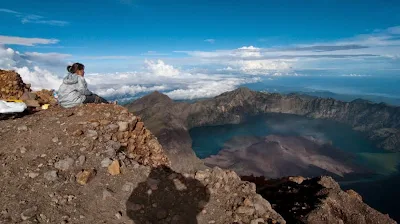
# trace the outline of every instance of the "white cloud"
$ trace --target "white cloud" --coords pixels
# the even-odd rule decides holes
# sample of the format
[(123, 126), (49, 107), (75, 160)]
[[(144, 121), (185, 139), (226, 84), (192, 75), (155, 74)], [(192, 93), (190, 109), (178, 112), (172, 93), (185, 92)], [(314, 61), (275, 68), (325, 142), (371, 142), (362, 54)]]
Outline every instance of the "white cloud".
[(257, 78), (249, 79), (241, 78), (237, 78), (231, 77), (225, 78), (219, 77), (222, 79), (213, 81), (213, 80), (202, 81), (188, 84), (186, 88), (179, 88), (165, 93), (173, 99), (189, 99), (204, 98), (213, 97), (228, 91), (232, 91), (242, 84), (258, 82), (261, 79)]
[(47, 20), (33, 19), (25, 18), (20, 21), (24, 24), (29, 23), (39, 24), (43, 24), (55, 26), (65, 26), (69, 24), (69, 22), (57, 20)]
[(16, 72), (20, 74), (22, 78), (25, 83), (30, 83), (32, 87), (33, 90), (50, 89), (58, 89), (62, 82), (62, 79), (61, 79), (49, 71), (41, 68), (37, 66), (35, 66), (31, 69), (27, 68), (29, 67), (15, 68)]
[(149, 87), (141, 85), (123, 85), (123, 86), (111, 88), (98, 89), (96, 93), (102, 96), (107, 97), (131, 97), (139, 93), (147, 92), (160, 91), (167, 89), (167, 87), (162, 85), (158, 86), (149, 86)]
[(369, 77), (370, 75), (357, 74), (351, 73), (353, 74), (345, 74), (339, 76), (346, 77)]
[(10, 13), (13, 14), (20, 14), (17, 12), (12, 10), (1, 8), (0, 7), (0, 12)]
[(234, 61), (228, 62), (229, 66), (223, 69), (224, 71), (239, 72), (246, 74), (255, 75), (272, 75), (277, 74), (277, 71), (288, 71), (291, 69), (291, 65), (289, 61), (281, 60), (237, 60), (239, 61)]
[(261, 49), (253, 46), (244, 46), (238, 49), (241, 50), (259, 50)]
[(80, 57), (81, 59), (88, 60), (126, 60), (138, 58), (136, 56), (120, 55), (99, 55), (97, 56), (86, 56)]
[(54, 52), (48, 53), (30, 52), (26, 52), (25, 51), (24, 56), (27, 60), (33, 61), (47, 65), (54, 66), (66, 66), (67, 64), (66, 59), (70, 58), (73, 56), (69, 54), (63, 54)]
[(14, 45), (33, 46), (37, 44), (54, 44), (59, 42), (59, 40), (55, 39), (34, 38), (28, 38), (12, 36), (1, 36), (0, 34), (0, 44)]
[(21, 20), (21, 23), (25, 24), (30, 23), (39, 24), (43, 24), (55, 26), (65, 26), (69, 24), (70, 23), (66, 21), (56, 20), (49, 20), (42, 16), (32, 14), (28, 14), (19, 12), (13, 10), (7, 9), (2, 8), (1, 10), (0, 8), (0, 12), (12, 14), (12, 15)]
[(173, 66), (165, 64), (162, 60), (153, 61), (151, 60), (145, 60), (145, 68), (150, 72), (155, 75), (159, 76), (163, 76), (172, 77), (177, 76), (181, 73), (180, 72), (179, 70), (174, 68)]
[(230, 68), (237, 71), (246, 71), (251, 70), (250, 74), (258, 74), (263, 73), (268, 69), (286, 70), (291, 67), (293, 70), (306, 69), (311, 69), (316, 67), (330, 69), (335, 64), (339, 70), (345, 66), (349, 69), (364, 69), (369, 66), (374, 62), (374, 67), (383, 67), (389, 64), (400, 68), (395, 60), (399, 60), (400, 44), (400, 26), (395, 26), (365, 34), (356, 35), (350, 38), (339, 39), (334, 41), (320, 42), (309, 44), (295, 43), (297, 44), (281, 47), (275, 47), (261, 48), (251, 45), (244, 46), (234, 49), (230, 49), (207, 51), (177, 51), (177, 53), (183, 53), (187, 55), (191, 63), (202, 65), (220, 66), (220, 68)]
[(128, 72), (122, 73), (100, 74), (88, 74), (85, 76), (90, 86), (95, 92), (107, 97), (127, 99), (127, 95), (133, 96), (139, 93), (145, 93), (155, 91), (155, 90), (164, 92), (174, 99), (190, 99), (215, 96), (224, 92), (235, 89), (240, 85), (259, 81), (259, 78), (248, 78), (243, 76), (220, 74), (209, 74), (192, 70), (184, 71), (167, 64), (161, 60), (154, 61), (148, 60), (143, 61), (145, 65), (143, 71)]
[(205, 39), (204, 42), (207, 42), (213, 44), (217, 41), (214, 39)]
[(396, 27), (391, 27), (387, 29), (388, 32), (392, 34), (400, 34), (400, 26), (394, 26)]

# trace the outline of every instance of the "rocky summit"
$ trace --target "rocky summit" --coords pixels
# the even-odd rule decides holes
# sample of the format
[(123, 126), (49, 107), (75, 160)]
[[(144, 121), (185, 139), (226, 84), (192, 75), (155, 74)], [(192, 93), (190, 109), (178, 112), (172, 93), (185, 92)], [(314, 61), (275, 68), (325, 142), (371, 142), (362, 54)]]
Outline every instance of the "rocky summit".
[(228, 171), (217, 168), (194, 172), (181, 173), (171, 169), (169, 161), (157, 139), (145, 126), (139, 117), (135, 116), (122, 107), (115, 105), (85, 105), (71, 109), (54, 108), (27, 115), (21, 118), (0, 121), (0, 154), (1, 180), (0, 223), (158, 223), (285, 223), (284, 219), (273, 210), (269, 202), (256, 193), (256, 185), (241, 180), (233, 171)]

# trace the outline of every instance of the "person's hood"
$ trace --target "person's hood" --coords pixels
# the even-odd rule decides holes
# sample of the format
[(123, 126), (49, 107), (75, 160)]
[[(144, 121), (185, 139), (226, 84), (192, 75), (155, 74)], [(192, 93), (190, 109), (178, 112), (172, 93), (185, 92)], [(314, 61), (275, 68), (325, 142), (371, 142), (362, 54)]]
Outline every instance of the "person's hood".
[(69, 85), (75, 84), (78, 83), (78, 79), (79, 79), (78, 75), (73, 74), (69, 73), (63, 80), (63, 83)]

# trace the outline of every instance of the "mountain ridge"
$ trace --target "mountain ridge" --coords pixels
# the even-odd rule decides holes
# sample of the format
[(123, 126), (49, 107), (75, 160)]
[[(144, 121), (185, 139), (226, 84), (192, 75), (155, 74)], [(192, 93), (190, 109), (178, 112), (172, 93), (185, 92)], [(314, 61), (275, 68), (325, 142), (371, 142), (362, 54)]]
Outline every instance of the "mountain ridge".
[[(190, 168), (193, 162), (199, 166), (198, 160), (191, 148), (192, 141), (188, 132), (191, 128), (210, 125), (236, 124), (245, 120), (247, 116), (269, 113), (277, 113), (294, 114), (313, 118), (334, 120), (349, 125), (356, 131), (364, 132), (370, 140), (375, 142), (377, 147), (391, 151), (400, 151), (400, 107), (391, 106), (384, 104), (377, 104), (358, 100), (351, 102), (344, 102), (329, 98), (310, 98), (294, 94), (290, 95), (283, 95), (276, 93), (267, 93), (257, 92), (243, 87), (236, 90), (224, 93), (213, 98), (198, 101), (193, 103), (175, 102), (160, 93), (152, 93), (126, 105), (129, 111), (139, 114), (146, 122), (148, 127), (159, 138), (161, 143), (165, 146), (167, 153), (171, 152), (170, 158), (179, 160), (181, 164), (177, 165), (184, 169)], [(187, 164), (178, 158), (180, 153), (187, 155)], [(155, 98), (163, 98), (152, 105)]]

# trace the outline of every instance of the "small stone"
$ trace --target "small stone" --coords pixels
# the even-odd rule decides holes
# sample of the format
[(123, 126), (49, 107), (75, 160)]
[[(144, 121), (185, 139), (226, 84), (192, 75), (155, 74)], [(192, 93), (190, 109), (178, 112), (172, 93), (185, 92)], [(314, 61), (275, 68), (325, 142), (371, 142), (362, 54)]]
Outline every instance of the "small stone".
[(21, 214), (21, 219), (24, 220), (24, 221), (29, 219), (35, 216), (37, 211), (37, 206), (33, 206), (27, 209), (23, 212)]
[(195, 179), (199, 180), (203, 180), (207, 177), (209, 176), (206, 172), (202, 171), (197, 171), (195, 175)]
[(53, 181), (57, 180), (58, 176), (57, 171), (49, 171), (45, 173), (44, 174), (44, 178), (49, 181)]
[(143, 129), (144, 125), (144, 123), (142, 122), (138, 122), (136, 123), (135, 132), (139, 132)]
[(101, 167), (105, 168), (109, 166), (112, 162), (112, 160), (108, 158), (106, 158), (102, 160), (101, 163)]
[(301, 184), (305, 179), (305, 178), (301, 176), (292, 176), (294, 177), (289, 177), (289, 181), (296, 182), (294, 183)]
[(29, 107), (40, 107), (40, 105), (38, 101), (33, 99), (27, 99), (29, 100), (25, 100), (24, 103)]
[(29, 177), (33, 179), (37, 177), (38, 175), (39, 177), (39, 173), (31, 172), (28, 174)]
[(166, 218), (168, 214), (167, 215), (167, 211), (163, 209), (160, 209), (158, 210), (156, 215), (159, 220)]
[(207, 223), (212, 224), (216, 223), (215, 220), (211, 220)]
[(86, 185), (88, 182), (95, 174), (94, 170), (84, 170), (80, 172), (76, 175), (76, 179), (77, 183), (81, 184), (82, 185)]
[(127, 131), (128, 129), (128, 124), (130, 123), (126, 122), (120, 121), (122, 122), (118, 122), (119, 130), (121, 132)]
[(247, 198), (246, 198), (243, 203), (245, 206), (253, 206), (253, 203)]
[(249, 216), (253, 214), (255, 210), (256, 209), (249, 207), (245, 206), (241, 206), (237, 209), (237, 213), (249, 215)]
[(256, 219), (255, 219), (250, 222), (250, 224), (264, 224), (265, 223), (264, 219), (260, 218)]
[(122, 191), (129, 192), (129, 193), (133, 191), (134, 187), (134, 184), (130, 182), (126, 182), (122, 187)]
[(79, 156), (79, 157), (77, 161), (77, 163), (79, 166), (83, 166), (86, 160), (86, 157), (83, 155)]
[(91, 122), (90, 125), (91, 127), (95, 128), (99, 127), (100, 123), (98, 122)]
[(93, 130), (88, 130), (86, 134), (86, 137), (94, 139), (94, 140), (98, 138), (98, 134), (97, 131)]
[(126, 156), (125, 154), (121, 153), (118, 154), (118, 159), (121, 161), (125, 160)]
[(19, 131), (27, 131), (28, 129), (29, 128), (25, 125), (20, 125), (22, 126), (18, 126), (17, 129)]
[(58, 137), (54, 137), (53, 139), (52, 137), (52, 142), (57, 143), (59, 141)]
[(181, 181), (177, 178), (175, 179), (173, 179), (173, 183), (174, 183), (176, 189), (180, 191), (187, 190), (187, 186)]
[(43, 214), (41, 214), (39, 215), (42, 220), (45, 221), (46, 221), (47, 217)]
[(110, 157), (114, 157), (116, 153), (116, 150), (110, 147), (107, 147), (107, 150), (105, 151), (106, 155)]
[(113, 131), (113, 133), (118, 131), (119, 130), (119, 126), (115, 124), (110, 124), (107, 126), (107, 130), (108, 128), (112, 133)]
[(120, 211), (115, 214), (115, 215), (117, 219), (121, 219), (122, 217), (122, 211), (121, 213)]
[(70, 202), (74, 199), (77, 198), (73, 195), (67, 195), (67, 201)]
[(120, 165), (118, 161), (119, 160), (115, 160), (111, 163), (112, 164), (108, 166), (108, 172), (112, 175), (116, 175), (120, 174)]
[(103, 190), (103, 195), (102, 199), (105, 200), (107, 200), (107, 198), (111, 198), (112, 196), (112, 192), (111, 192), (108, 190)]
[(79, 136), (83, 135), (83, 131), (79, 129), (75, 131), (71, 134), (74, 136)]
[(105, 126), (111, 123), (110, 122), (109, 120), (100, 120), (100, 124), (103, 126)]
[(68, 157), (68, 158), (59, 161), (54, 164), (55, 168), (56, 168), (60, 170), (65, 171), (69, 169), (70, 169), (70, 167), (74, 164), (74, 160), (72, 158)]
[(27, 149), (25, 147), (21, 147), (20, 150), (21, 154), (22, 154), (26, 153)]

